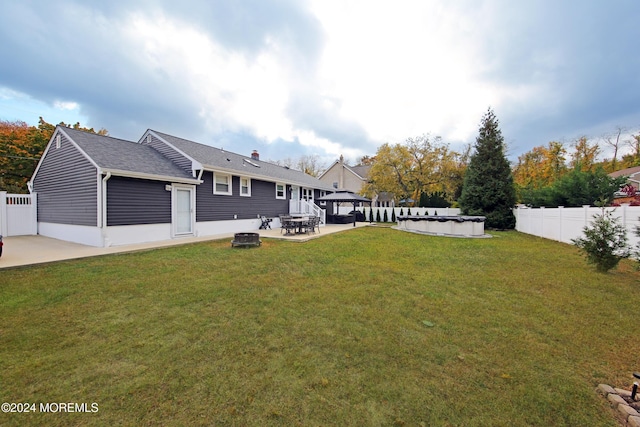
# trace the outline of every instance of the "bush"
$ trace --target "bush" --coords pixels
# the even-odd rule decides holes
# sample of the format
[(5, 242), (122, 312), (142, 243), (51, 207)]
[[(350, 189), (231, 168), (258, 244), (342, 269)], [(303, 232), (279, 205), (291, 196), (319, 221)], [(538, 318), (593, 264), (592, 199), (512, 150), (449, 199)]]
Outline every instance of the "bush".
[(583, 238), (572, 239), (572, 242), (583, 252), (589, 264), (593, 264), (599, 272), (606, 272), (616, 267), (621, 259), (631, 256), (627, 241), (626, 229), (623, 225), (618, 223), (618, 218), (614, 218), (611, 211), (607, 211), (602, 207), (602, 214), (598, 214), (594, 215), (594, 221), (583, 229), (584, 234)]
[[(640, 270), (640, 241), (636, 244), (636, 249), (633, 255), (638, 263), (639, 264), (635, 267)], [(637, 237), (640, 237), (640, 226), (636, 226), (634, 232)]]
[(383, 222), (385, 223), (389, 222), (388, 219), (388, 214), (386, 209), (385, 208), (383, 218)]

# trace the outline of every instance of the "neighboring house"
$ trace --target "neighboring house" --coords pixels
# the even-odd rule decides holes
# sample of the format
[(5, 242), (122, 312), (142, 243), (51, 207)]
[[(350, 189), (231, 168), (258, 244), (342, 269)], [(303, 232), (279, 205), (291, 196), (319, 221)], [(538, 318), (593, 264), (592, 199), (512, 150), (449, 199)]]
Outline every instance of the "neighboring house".
[[(627, 176), (626, 184), (634, 188), (637, 195), (637, 193), (640, 187), (640, 166), (625, 169), (614, 172), (607, 174), (611, 177), (614, 178), (622, 176)], [(615, 193), (615, 203), (626, 203), (633, 202), (635, 197), (632, 195), (633, 191), (629, 192), (627, 188), (627, 191), (619, 191)]]
[(29, 184), (30, 191), (38, 196), (38, 232), (42, 235), (99, 247), (164, 240), (187, 236), (204, 236), (259, 229), (262, 217), (276, 218), (272, 226), (279, 226), (277, 215), (292, 213), (313, 213), (324, 218), (324, 212), (312, 201), (332, 191), (332, 187), (307, 174), (259, 160), (258, 152), (245, 156), (148, 129), (137, 143), (58, 126), (49, 142)]
[[(325, 183), (332, 186), (337, 191), (350, 191), (357, 194), (361, 194), (362, 189), (367, 182), (371, 165), (366, 165), (350, 166), (344, 163), (344, 159), (342, 154), (339, 159), (334, 162), (330, 167), (321, 174), (318, 178)], [(395, 205), (393, 196), (389, 193), (384, 192), (373, 196), (372, 201), (372, 206), (385, 207), (392, 207)]]

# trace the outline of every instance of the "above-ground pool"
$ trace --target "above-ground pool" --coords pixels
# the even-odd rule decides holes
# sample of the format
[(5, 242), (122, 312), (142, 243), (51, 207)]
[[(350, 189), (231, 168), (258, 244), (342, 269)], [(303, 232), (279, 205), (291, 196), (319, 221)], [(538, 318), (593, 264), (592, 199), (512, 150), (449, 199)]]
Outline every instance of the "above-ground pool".
[(466, 237), (488, 237), (484, 232), (484, 228), (485, 216), (399, 216), (397, 219), (398, 224), (396, 228), (402, 230), (436, 235)]

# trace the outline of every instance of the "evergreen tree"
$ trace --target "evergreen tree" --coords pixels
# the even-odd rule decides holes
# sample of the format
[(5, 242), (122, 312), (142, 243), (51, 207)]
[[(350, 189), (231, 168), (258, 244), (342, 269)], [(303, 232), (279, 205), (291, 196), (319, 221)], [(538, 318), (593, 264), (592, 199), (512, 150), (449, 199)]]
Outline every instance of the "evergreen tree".
[(395, 214), (395, 210), (396, 209), (392, 208), (391, 213), (391, 222), (397, 222), (396, 216)]
[(380, 209), (378, 209), (376, 213), (376, 222), (381, 222)]
[[(628, 245), (628, 241), (625, 226), (619, 223), (619, 218), (613, 216), (611, 211), (605, 211), (604, 206), (600, 215), (594, 215), (594, 220), (591, 225), (583, 228), (584, 237), (572, 239), (573, 243), (584, 252), (587, 262), (595, 266), (598, 272), (606, 272), (616, 267), (621, 259), (627, 258), (631, 255), (631, 251)], [(606, 202), (602, 201), (602, 206)]]
[(493, 111), (489, 109), (483, 117), (479, 131), (479, 135), (476, 139), (475, 150), (465, 174), (462, 192), (459, 202), (464, 215), (479, 215), (487, 217), (485, 223), (488, 228), (505, 229), (515, 229), (515, 217), (513, 210), (516, 200), (515, 188), (509, 163), (505, 155), (505, 147), (504, 140), (498, 125), (498, 121)]
[(385, 223), (389, 222), (388, 218), (388, 214), (386, 209), (385, 208), (383, 218), (383, 222)]

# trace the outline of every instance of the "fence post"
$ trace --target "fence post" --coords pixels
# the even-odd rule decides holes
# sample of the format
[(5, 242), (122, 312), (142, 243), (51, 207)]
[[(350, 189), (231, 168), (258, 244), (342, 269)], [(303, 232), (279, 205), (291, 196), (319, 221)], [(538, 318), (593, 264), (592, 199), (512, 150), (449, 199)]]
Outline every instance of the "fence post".
[(7, 192), (5, 191), (0, 191), (0, 235), (8, 236), (7, 213), (7, 202), (6, 204)]
[(35, 193), (37, 192), (31, 193), (31, 198), (32, 220), (32, 234), (37, 236), (38, 232), (38, 220), (37, 211), (38, 213), (37, 206), (37, 193)]
[(589, 225), (589, 219), (588, 210), (590, 207), (590, 205), (583, 205), (584, 213), (584, 222), (583, 229)]
[(558, 210), (559, 222), (558, 238), (560, 242), (564, 242), (563, 237), (563, 223), (564, 219), (563, 218), (563, 214), (564, 206), (558, 206), (559, 212)]

